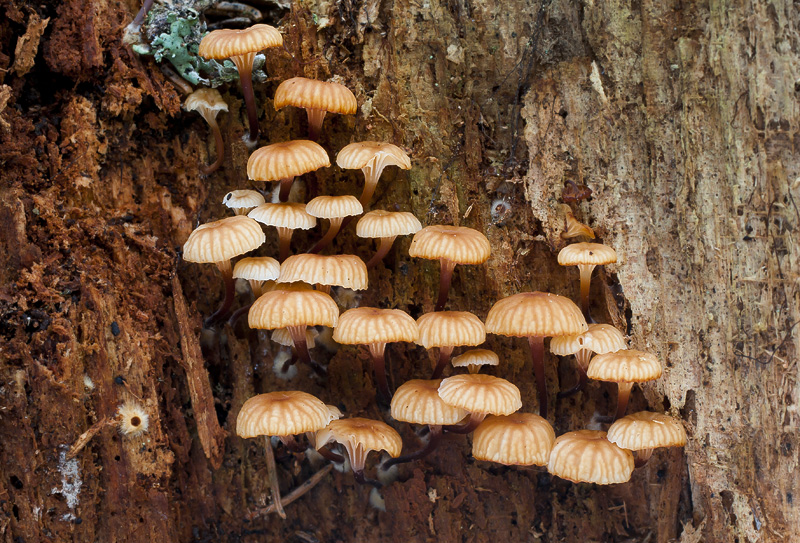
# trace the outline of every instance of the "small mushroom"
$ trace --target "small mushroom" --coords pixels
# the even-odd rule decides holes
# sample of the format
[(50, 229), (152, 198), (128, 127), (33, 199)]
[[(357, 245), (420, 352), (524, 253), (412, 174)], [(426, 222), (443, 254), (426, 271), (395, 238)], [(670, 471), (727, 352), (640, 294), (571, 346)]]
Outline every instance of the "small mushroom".
[(414, 234), (422, 228), (421, 223), (413, 214), (406, 212), (391, 212), (380, 210), (375, 210), (367, 213), (359, 220), (356, 226), (356, 236), (363, 238), (378, 238), (380, 242), (377, 252), (367, 263), (368, 270), (375, 266), (387, 255), (397, 236)]
[(591, 379), (618, 383), (618, 403), (615, 419), (624, 417), (632, 388), (635, 382), (642, 382), (656, 379), (660, 377), (662, 373), (661, 365), (656, 356), (650, 353), (634, 350), (622, 350), (615, 352), (597, 355), (591, 361), (587, 370), (587, 375)]
[(494, 415), (487, 417), (475, 430), (473, 435), (472, 454), (475, 459), (489, 461), (506, 465), (521, 465), (525, 466), (536, 465), (542, 466), (547, 464), (555, 439), (555, 434), (551, 425), (542, 417), (529, 413), (515, 413), (502, 416)]
[(419, 330), (419, 338), (417, 342), (426, 349), (439, 347), (439, 357), (438, 362), (434, 367), (432, 377), (434, 379), (441, 377), (443, 371), (446, 366), (455, 347), (460, 346), (474, 346), (479, 345), (485, 341), (486, 333), (484, 325), (476, 316), (469, 312), (447, 311), (439, 311), (425, 314), (418, 318), (417, 323)]
[(497, 354), (490, 350), (484, 349), (471, 349), (456, 357), (452, 358), (451, 363), (454, 367), (467, 367), (469, 373), (473, 374), (479, 373), (481, 366), (497, 366), (499, 363), (499, 358)]
[(235, 190), (226, 194), (222, 203), (228, 208), (233, 210), (236, 215), (246, 215), (253, 209), (265, 203), (265, 200), (262, 194), (253, 190)]
[(388, 166), (394, 165), (406, 170), (411, 169), (411, 161), (407, 154), (400, 148), (393, 144), (369, 141), (352, 143), (341, 149), (337, 156), (336, 162), (342, 169), (361, 169), (365, 177), (365, 185), (359, 200), (364, 208), (368, 208), (373, 194), (383, 170)]
[(307, 253), (317, 253), (329, 245), (333, 240), (342, 227), (343, 222), (346, 217), (359, 215), (364, 212), (362, 206), (356, 198), (350, 195), (343, 195), (341, 196), (318, 196), (307, 203), (306, 208), (306, 212), (315, 217), (330, 220), (330, 225), (328, 230), (325, 234)]
[(224, 144), (221, 132), (218, 124), (216, 118), (220, 111), (228, 112), (228, 106), (217, 89), (202, 88), (195, 91), (186, 98), (183, 108), (187, 111), (196, 111), (202, 116), (209, 126), (215, 141), (215, 150), (217, 157), (215, 161), (202, 169), (202, 173), (207, 175), (217, 170), (222, 164), (224, 160)]
[(634, 469), (634, 460), (631, 452), (623, 449), (608, 441), (606, 432), (587, 430), (580, 430), (563, 434), (557, 438), (550, 454), (548, 465), (548, 471), (552, 474), (575, 483), (586, 482), (604, 485), (628, 482)]
[(565, 204), (561, 206), (565, 213), (566, 229), (561, 235), (561, 239), (570, 239), (580, 237), (586, 237), (593, 240), (595, 237), (594, 231), (589, 227), (576, 219), (570, 207)]
[(395, 309), (381, 309), (369, 307), (360, 307), (345, 311), (340, 317), (339, 322), (333, 333), (333, 340), (344, 345), (367, 345), (372, 359), (376, 383), (382, 400), (388, 403), (392, 397), (386, 377), (384, 355), (387, 343), (398, 342), (413, 342), (417, 340), (419, 333), (417, 325), (413, 318), (403, 311)]
[(270, 281), (274, 281), (279, 277), (280, 271), (280, 265), (276, 260), (270, 257), (250, 257), (241, 259), (235, 265), (233, 271), (233, 278), (247, 280), (256, 299), (261, 296), (265, 282)]
[(448, 431), (456, 433), (471, 433), (489, 415), (509, 415), (517, 411), (522, 407), (520, 391), (515, 385), (505, 379), (483, 374), (462, 374), (443, 379), (438, 390), (440, 398), (448, 405), (465, 410), (471, 414), (468, 421), (460, 426), (448, 427)]
[(587, 321), (591, 321), (589, 313), (589, 299), (591, 276), (594, 269), (597, 265), (604, 265), (617, 262), (617, 256), (614, 249), (603, 244), (582, 242), (566, 246), (558, 254), (558, 264), (565, 266), (574, 265), (579, 267), (580, 275), (581, 309)]
[(248, 116), (249, 132), (249, 144), (254, 146), (257, 142), (259, 134), (258, 118), (252, 82), (252, 70), (256, 54), (263, 49), (282, 46), (283, 40), (279, 31), (271, 26), (263, 24), (257, 24), (243, 30), (225, 29), (215, 30), (206, 35), (199, 44), (198, 55), (207, 59), (223, 60), (228, 58), (236, 65), (245, 101)]
[(278, 280), (279, 284), (287, 283), (302, 282), (317, 286), (317, 289), (329, 293), (331, 286), (338, 286), (355, 290), (365, 290), (368, 286), (368, 275), (366, 267), (362, 260), (354, 255), (317, 255), (305, 253), (289, 257), (281, 265), (281, 272)]
[(655, 448), (670, 447), (682, 447), (686, 445), (687, 439), (686, 431), (679, 420), (664, 414), (643, 411), (628, 415), (615, 421), (608, 430), (608, 440), (620, 447), (637, 453), (635, 460), (636, 467), (640, 467), (646, 464)]
[(440, 260), (441, 271), (439, 295), (434, 311), (442, 311), (446, 304), (453, 272), (457, 264), (480, 264), (488, 260), (491, 252), (491, 246), (485, 235), (478, 231), (471, 228), (441, 225), (427, 226), (415, 234), (409, 249), (409, 256), (427, 259)]
[(356, 99), (352, 92), (343, 85), (333, 82), (325, 82), (303, 77), (296, 77), (284, 81), (277, 87), (274, 99), (274, 106), (276, 111), (286, 106), (292, 106), (305, 108), (307, 113), (310, 139), (316, 141), (321, 133), (323, 122), (327, 112), (352, 115), (356, 113), (358, 107)]
[(331, 441), (335, 441), (342, 444), (346, 449), (353, 473), (356, 481), (362, 484), (370, 484), (377, 487), (380, 483), (366, 478), (364, 472), (368, 452), (385, 450), (392, 458), (400, 455), (402, 448), (402, 440), (399, 434), (392, 428), (383, 422), (362, 418), (349, 418), (332, 421), (326, 428), (319, 430), (316, 434), (316, 445), (318, 449)]
[(293, 140), (272, 144), (258, 149), (252, 153), (248, 160), (247, 167), (248, 178), (255, 181), (280, 181), (279, 200), (284, 203), (288, 198), (291, 187), (295, 177), (331, 165), (326, 151), (320, 146), (314, 142), (306, 140)]
[(606, 324), (589, 324), (587, 331), (581, 334), (558, 336), (551, 339), (550, 348), (552, 353), (560, 356), (575, 355), (578, 362), (579, 379), (576, 385), (569, 389), (559, 393), (558, 397), (567, 397), (579, 391), (585, 386), (587, 379), (586, 371), (589, 365), (592, 353), (602, 354), (619, 351), (627, 348), (624, 335), (613, 326)]
[(305, 204), (299, 203), (264, 203), (250, 212), (248, 216), (263, 224), (277, 228), (279, 239), (279, 262), (283, 262), (288, 257), (291, 239), (294, 229), (307, 230), (313, 228), (316, 224), (316, 218), (308, 214), (305, 210)]
[(209, 326), (226, 317), (234, 299), (235, 285), (232, 274), (231, 259), (261, 246), (265, 240), (265, 236), (260, 226), (256, 221), (245, 216), (235, 216), (208, 223), (201, 225), (192, 232), (183, 247), (183, 259), (188, 262), (203, 263), (215, 263), (222, 274), (225, 290), (224, 298), (218, 310), (206, 320), (206, 325)]

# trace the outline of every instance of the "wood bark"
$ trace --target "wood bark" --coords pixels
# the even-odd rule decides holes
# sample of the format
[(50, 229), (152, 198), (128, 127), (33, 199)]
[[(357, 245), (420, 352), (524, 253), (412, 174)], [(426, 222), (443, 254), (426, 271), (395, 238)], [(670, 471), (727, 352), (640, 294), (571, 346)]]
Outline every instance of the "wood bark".
[[(578, 298), (577, 271), (557, 266), (564, 220), (560, 205), (567, 180), (590, 187), (592, 198), (571, 204), (576, 215), (619, 253), (619, 263), (594, 272), (592, 314), (628, 333), (632, 347), (656, 352), (665, 365), (662, 379), (634, 389), (630, 410), (660, 410), (682, 418), (690, 437), (686, 449), (659, 450), (628, 484), (606, 487), (570, 484), (539, 469), (504, 468), (472, 460), (466, 436), (448, 437), (436, 453), (401, 470), (399, 480), (382, 490), (386, 513), (368, 506), (369, 491), (335, 470), (286, 509), (287, 521), (265, 513), (269, 494), (261, 442), (234, 437), (237, 411), (251, 394), (283, 388), (305, 389), (353, 416), (380, 418), (366, 354), (353, 346), (315, 353), (330, 371), (326, 383), (312, 377), (305, 367), (287, 384), (272, 373), (273, 348), (265, 335), (239, 325), (208, 332), (198, 325), (219, 303), (219, 277), (213, 267), (182, 262), (179, 249), (195, 225), (225, 216), (222, 196), (234, 188), (247, 188), (246, 112), (236, 84), (222, 89), (231, 110), (219, 118), (227, 148), (223, 168), (205, 178), (200, 171), (214, 152), (203, 120), (180, 110), (182, 96), (152, 59), (135, 55), (120, 40), (140, 5), (133, 1), (75, 0), (45, 4), (0, 0), (0, 38), (0, 534), (4, 541), (499, 541), (793, 541), (800, 540), (797, 327), (800, 322), (798, 243), (800, 184), (800, 11), (789, 0), (630, 1), (298, 0), (271, 21), (285, 34), (285, 49), (267, 57), (268, 82), (256, 85), (264, 143), (303, 137), (306, 116), (295, 109), (273, 110), (271, 98), (279, 81), (296, 75), (343, 81), (359, 99), (357, 116), (327, 116), (320, 142), (333, 155), (350, 141), (388, 140), (409, 150), (414, 166), (406, 173), (387, 168), (371, 207), (414, 212), (426, 224), (449, 223), (481, 229), (494, 250), (486, 266), (457, 266), (448, 308), (474, 311), (481, 319), (498, 298), (525, 290), (544, 290)], [(409, 258), (406, 237), (370, 275), (370, 290), (339, 303), (399, 307), (417, 317), (435, 305), (439, 265)], [(614, 408), (615, 388), (593, 382), (585, 392), (550, 404), (556, 434), (585, 427)], [(525, 411), (536, 411), (534, 375), (522, 341), (490, 336), (487, 344), (501, 355), (499, 374), (520, 386)], [(390, 345), (386, 359), (393, 386), (426, 375), (431, 355), (412, 345)], [(361, 174), (334, 168), (318, 171), (300, 190), (359, 195)], [(313, 477), (325, 465), (278, 451), (278, 470), (284, 495)], [(127, 437), (108, 424), (123, 403), (137, 403), (150, 414), (147, 433)], [(547, 379), (552, 391), (572, 384), (573, 362), (548, 355)], [(369, 258), (375, 247), (356, 237), (353, 224), (338, 235), (334, 249)], [(296, 233), (292, 247), (309, 247), (321, 232)], [(396, 423), (410, 451), (420, 444), (412, 428)], [(265, 254), (277, 253), (277, 235), (269, 231)]]

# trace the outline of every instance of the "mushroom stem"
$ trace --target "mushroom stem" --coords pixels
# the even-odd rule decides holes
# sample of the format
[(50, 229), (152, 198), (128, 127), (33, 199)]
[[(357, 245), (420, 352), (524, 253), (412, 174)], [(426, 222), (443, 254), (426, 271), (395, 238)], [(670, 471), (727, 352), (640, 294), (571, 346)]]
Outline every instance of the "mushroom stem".
[(591, 277), (593, 271), (596, 265), (579, 265), (580, 277), (581, 308), (587, 322), (592, 322), (589, 312), (589, 300)]
[(231, 56), (230, 59), (236, 66), (238, 73), (247, 111), (249, 128), (249, 144), (256, 145), (259, 135), (259, 128), (257, 111), (252, 81), (252, 69), (256, 54), (255, 52)]
[(381, 465), (381, 469), (385, 471), (397, 464), (404, 463), (423, 458), (432, 452), (437, 446), (442, 436), (442, 425), (429, 425), (428, 427), (430, 431), (429, 439), (426, 445), (420, 449), (411, 453), (394, 458), (389, 458)]
[(578, 382), (570, 388), (559, 392), (557, 396), (559, 398), (564, 398), (573, 395), (583, 389), (588, 381), (588, 377), (586, 371), (591, 357), (592, 351), (588, 349), (581, 349), (575, 353), (576, 360), (578, 361)]
[(470, 413), (469, 421), (460, 425), (450, 425), (443, 427), (443, 431), (450, 433), (461, 434), (468, 434), (475, 430), (480, 423), (485, 419), (486, 415), (485, 413)]
[[(307, 346), (305, 334), (307, 326), (305, 325), (300, 325), (296, 326), (291, 326), (287, 327), (292, 338), (293, 343), (300, 360), (308, 365), (319, 374), (324, 376), (327, 372), (326, 369), (311, 359)], [(292, 363), (291, 359), (284, 364), (281, 371), (287, 372)]]
[(222, 275), (224, 286), (224, 297), (219, 308), (210, 316), (205, 320), (204, 325), (207, 328), (212, 326), (216, 323), (223, 320), (227, 317), (235, 296), (235, 283), (232, 276), (232, 269), (230, 260), (216, 263)]
[(248, 313), (252, 305), (252, 303), (245, 306), (241, 307), (234, 311), (228, 320), (228, 324), (233, 328), (236, 324), (239, 319), (244, 315)]
[(447, 259), (440, 259), (440, 266), (441, 270), (440, 275), (440, 286), (438, 298), (435, 311), (440, 311), (444, 310), (448, 297), (452, 277), (456, 264), (456, 263)]
[(135, 17), (132, 24), (138, 27), (142, 25), (149, 12), (152, 7), (154, 0), (144, 0), (141, 8)]
[(286, 202), (288, 199), (294, 179), (294, 176), (284, 178), (280, 179), (279, 198), (280, 202)]
[(266, 459), (269, 484), (270, 484), (273, 501), (273, 505), (275, 506), (275, 510), (282, 519), (286, 519), (286, 515), (282, 505), (279, 485), (278, 481), (276, 464), (270, 438), (269, 436), (264, 436), (265, 441)]
[(284, 227), (277, 227), (279, 239), (279, 262), (281, 263), (289, 256), (290, 248), (290, 244), (293, 232), (293, 229), (288, 228)]
[(382, 261), (391, 248), (396, 237), (397, 236), (388, 237), (380, 238), (380, 243), (377, 251), (374, 256), (370, 259), (366, 265), (368, 269), (375, 267), (378, 263)]
[(323, 122), (327, 112), (327, 110), (306, 108), (307, 115), (308, 119), (309, 137), (312, 141), (317, 141), (321, 133)]
[(383, 487), (380, 482), (366, 477), (364, 473), (363, 469), (356, 470), (354, 467), (353, 472), (355, 480), (360, 484), (368, 484), (377, 488)]
[(215, 117), (216, 113), (211, 113), (208, 115), (203, 115), (205, 119), (208, 123), (215, 140), (215, 144), (216, 160), (211, 164), (202, 168), (202, 173), (205, 175), (212, 173), (218, 169), (222, 164), (224, 160), (224, 144), (221, 131)]
[(648, 449), (643, 449), (636, 452), (634, 460), (636, 469), (637, 468), (644, 466), (648, 461), (652, 454), (654, 449), (650, 448)]
[(322, 457), (332, 462), (340, 464), (344, 463), (344, 457), (341, 455), (334, 452), (327, 448), (327, 446), (324, 446), (317, 450), (317, 451)]
[(634, 382), (618, 382), (618, 400), (617, 409), (615, 417), (615, 420), (619, 419), (625, 416), (628, 402)]
[(385, 361), (384, 356), (386, 343), (379, 342), (369, 344), (369, 349), (373, 364), (373, 370), (380, 398), (387, 404), (391, 402), (392, 394), (391, 394), (385, 369)]
[(548, 400), (544, 364), (544, 338), (541, 336), (529, 336), (528, 338), (531, 354), (534, 372), (536, 378), (537, 384), (539, 403), (539, 413), (542, 418), (547, 418), (548, 406)]
[[(282, 499), (282, 505), (288, 505), (300, 498), (318, 483), (326, 475), (332, 470), (333, 466), (328, 464), (299, 486), (297, 487), (284, 497)], [(273, 504), (265, 508), (254, 512), (248, 515), (247, 518), (252, 520), (261, 514), (267, 514), (276, 512), (277, 508)]]
[(439, 357), (438, 362), (435, 367), (431, 378), (436, 379), (440, 378), (442, 374), (444, 369), (447, 365), (450, 360), (451, 355), (454, 349), (454, 346), (441, 346), (439, 352)]
[(380, 158), (377, 156), (361, 169), (365, 177), (365, 183), (360, 200), (363, 208), (367, 211), (373, 195), (383, 171), (386, 167), (387, 157), (382, 155)]
[(324, 236), (310, 249), (307, 252), (311, 254), (315, 254), (319, 252), (330, 244), (340, 230), (342, 224), (343, 218), (330, 218), (330, 227)]

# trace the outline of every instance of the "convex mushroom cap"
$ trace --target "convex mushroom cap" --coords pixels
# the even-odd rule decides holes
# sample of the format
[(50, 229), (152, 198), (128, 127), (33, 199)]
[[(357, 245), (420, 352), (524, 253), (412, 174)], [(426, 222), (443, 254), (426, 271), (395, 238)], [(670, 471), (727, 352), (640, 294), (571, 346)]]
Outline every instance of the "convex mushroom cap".
[(391, 401), (391, 416), (396, 420), (414, 424), (443, 425), (456, 424), (465, 418), (468, 414), (466, 410), (448, 405), (439, 396), (438, 390), (441, 383), (441, 379), (433, 380), (411, 380), (398, 387)]
[(447, 260), (457, 264), (480, 264), (488, 260), (491, 253), (491, 246), (485, 235), (472, 228), (443, 225), (432, 225), (424, 228), (415, 234), (409, 249), (409, 256), (435, 260), (438, 259)]
[(237, 417), (236, 431), (237, 435), (246, 438), (261, 436), (285, 436), (301, 434), (307, 432), (314, 432), (327, 426), (335, 417), (326, 404), (311, 394), (299, 391), (282, 391), (257, 395), (247, 400), (243, 405)]
[(348, 216), (358, 215), (364, 212), (360, 203), (354, 196), (348, 195), (342, 195), (340, 196), (318, 196), (309, 201), (306, 206), (306, 212), (315, 217), (327, 219), (341, 219)]
[(494, 304), (487, 315), (486, 326), (487, 332), (511, 337), (547, 337), (583, 333), (589, 328), (578, 307), (569, 299), (555, 294), (540, 292), (526, 292), (503, 298)]
[(341, 168), (348, 169), (362, 169), (365, 176), (365, 185), (360, 200), (365, 207), (368, 205), (383, 171), (387, 166), (393, 165), (406, 170), (411, 169), (411, 161), (407, 154), (398, 146), (388, 143), (367, 141), (352, 143), (346, 146), (338, 153), (336, 161)]
[(587, 331), (583, 333), (554, 337), (550, 343), (551, 353), (561, 356), (576, 354), (579, 350), (587, 350), (595, 353), (602, 354), (626, 349), (625, 336), (616, 328), (607, 324), (589, 324)]
[(247, 174), (250, 179), (257, 181), (276, 181), (292, 178), (330, 165), (328, 154), (319, 144), (308, 140), (293, 140), (291, 141), (281, 142), (262, 147), (253, 152), (248, 160), (247, 169)]
[(213, 263), (228, 262), (228, 267), (230, 259), (255, 249), (264, 243), (265, 239), (264, 233), (256, 221), (244, 216), (235, 216), (208, 223), (202, 224), (192, 232), (183, 247), (183, 259), (190, 262), (201, 263)]
[(264, 294), (254, 302), (248, 314), (248, 323), (251, 328), (262, 329), (271, 329), (298, 326), (314, 326), (319, 325), (333, 327), (338, 323), (339, 310), (333, 299), (327, 293), (311, 290), (274, 290)]
[(605, 245), (596, 243), (581, 242), (565, 246), (559, 253), (558, 258), (558, 263), (564, 266), (575, 265), (579, 266), (583, 265), (587, 266), (606, 265), (617, 261), (617, 256), (614, 249)]
[(464, 374), (450, 377), (443, 380), (439, 388), (439, 395), (446, 404), (465, 410), (471, 413), (484, 414), (509, 415), (520, 409), (522, 405), (519, 389), (514, 385), (505, 379), (483, 374)]
[(628, 415), (614, 422), (608, 430), (608, 440), (622, 448), (633, 451), (645, 450), (666, 447), (681, 447), (686, 445), (687, 437), (685, 430), (679, 420), (664, 414), (643, 411)]
[(365, 290), (368, 286), (368, 273), (364, 262), (358, 257), (354, 255), (336, 255), (326, 256), (305, 253), (288, 257), (281, 265), (281, 271), (278, 283), (288, 283), (300, 281), (312, 284), (327, 286), (339, 286), (355, 290)]
[(345, 86), (334, 82), (326, 82), (300, 77), (296, 77), (282, 82), (277, 88), (274, 100), (274, 105), (276, 110), (289, 106), (301, 107), (306, 109), (309, 126), (309, 137), (314, 140), (318, 139), (325, 116), (327, 112), (342, 114), (355, 114), (358, 108), (356, 99), (352, 92)]
[(591, 379), (621, 383), (626, 382), (630, 383), (647, 381), (659, 378), (662, 373), (662, 367), (656, 356), (650, 353), (634, 350), (620, 350), (620, 351), (597, 355), (591, 360), (587, 373)]
[(541, 417), (531, 413), (516, 413), (505, 416), (489, 416), (476, 428), (473, 438), (472, 454), (474, 458), (508, 465), (546, 465), (555, 440), (555, 434), (553, 429), (547, 421)]
[(600, 484), (611, 484), (628, 482), (634, 469), (634, 459), (631, 452), (623, 449), (608, 441), (605, 431), (580, 430), (562, 435), (557, 438), (551, 452), (548, 464), (548, 471), (552, 474), (575, 483), (584, 482)]
[(276, 227), (279, 238), (279, 261), (284, 261), (288, 255), (291, 238), (295, 229), (307, 230), (316, 226), (316, 218), (305, 211), (305, 203), (264, 203), (251, 211), (248, 216), (263, 224)]
[(383, 422), (362, 418), (350, 418), (333, 421), (325, 428), (316, 433), (316, 445), (318, 449), (331, 441), (335, 441), (342, 444), (347, 451), (354, 472), (362, 472), (366, 463), (367, 454), (371, 451), (378, 451), (385, 450), (390, 456), (395, 457), (400, 455), (402, 448), (402, 440), (399, 434), (392, 428)]
[(339, 322), (333, 333), (333, 340), (340, 344), (351, 345), (368, 345), (374, 343), (407, 342), (413, 342), (417, 340), (419, 333), (416, 321), (403, 311), (395, 309), (382, 309), (370, 307), (360, 307), (345, 311), (340, 317)]
[(226, 207), (233, 210), (236, 215), (246, 214), (252, 209), (265, 203), (264, 197), (259, 192), (252, 190), (235, 190), (226, 194), (222, 202)]
[(365, 214), (358, 222), (356, 226), (356, 236), (364, 238), (394, 238), (398, 236), (414, 234), (422, 228), (420, 221), (411, 213), (407, 212), (392, 212), (381, 210), (374, 210)]
[(499, 356), (491, 350), (485, 349), (471, 349), (456, 357), (452, 358), (451, 362), (454, 367), (467, 367), (470, 373), (477, 373), (480, 369), (480, 367), (485, 365), (492, 366), (497, 366), (499, 363)]

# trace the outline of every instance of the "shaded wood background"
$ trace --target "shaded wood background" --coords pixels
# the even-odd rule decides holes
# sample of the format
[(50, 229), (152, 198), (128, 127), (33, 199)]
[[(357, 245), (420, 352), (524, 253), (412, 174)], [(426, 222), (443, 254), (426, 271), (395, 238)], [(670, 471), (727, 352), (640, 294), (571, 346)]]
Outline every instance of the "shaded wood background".
[[(596, 274), (594, 312), (629, 333), (633, 347), (656, 351), (665, 364), (664, 377), (635, 391), (632, 407), (666, 410), (684, 420), (691, 439), (685, 451), (661, 451), (626, 484), (606, 488), (566, 483), (537, 469), (510, 469), (472, 461), (467, 438), (452, 438), (426, 462), (415, 463), (384, 491), (387, 513), (376, 511), (349, 474), (330, 474), (309, 496), (288, 507), (288, 519), (244, 516), (265, 503), (266, 479), (261, 446), (230, 435), (239, 407), (251, 394), (289, 386), (273, 377), (269, 342), (240, 330), (200, 331), (200, 321), (219, 301), (216, 271), (180, 261), (179, 249), (195, 225), (226, 215), (220, 199), (230, 189), (248, 187), (241, 97), (237, 86), (222, 89), (232, 111), (220, 117), (229, 152), (222, 170), (204, 179), (198, 169), (209, 157), (206, 126), (198, 116), (180, 111), (181, 96), (152, 59), (136, 57), (119, 40), (139, 3), (107, 0), (1, 1), (0, 31), (0, 211), (0, 533), (5, 541), (434, 541), (794, 541), (800, 538), (797, 333), (798, 289), (800, 35), (798, 4), (787, 1), (564, 1), (488, 3), (471, 0), (299, 1), (284, 9), (258, 1), (284, 33), (287, 48), (267, 58), (268, 82), (256, 86), (265, 143), (304, 134), (305, 122), (297, 111), (274, 111), (270, 101), (278, 82), (293, 75), (338, 79), (354, 90), (361, 108), (356, 117), (329, 117), (321, 143), (333, 154), (350, 140), (385, 139), (407, 148), (414, 160), (410, 172), (386, 171), (372, 206), (413, 211), (425, 224), (453, 223), (481, 229), (494, 245), (488, 265), (457, 270), (450, 307), (485, 314), (497, 298), (523, 290), (544, 290), (577, 296), (577, 272), (556, 265), (563, 220), (558, 205), (567, 179), (588, 185), (594, 195), (574, 208), (620, 256), (620, 263)], [(402, 307), (415, 316), (433, 308), (437, 266), (407, 257), (408, 239), (400, 241), (365, 293), (343, 303)], [(308, 390), (351, 414), (379, 418), (365, 354), (356, 348), (316, 352), (330, 367), (328, 383), (318, 383), (302, 370), (291, 386)], [(150, 413), (150, 431), (136, 440), (104, 427), (72, 461), (65, 454), (83, 432), (134, 399)], [(557, 434), (582, 427), (614, 403), (614, 387), (594, 383), (587, 393), (554, 405)], [(490, 337), (504, 364), (496, 371), (522, 388), (525, 410), (535, 410), (533, 375), (521, 342)], [(393, 346), (390, 353), (394, 383), (427, 373), (428, 353), (412, 346)], [(359, 194), (361, 176), (330, 167), (315, 176), (321, 192)], [(281, 457), (281, 482), (286, 492), (320, 469), (310, 459)], [(553, 390), (572, 379), (571, 362), (551, 357), (548, 377)], [(355, 238), (352, 227), (337, 240), (337, 249), (367, 256), (373, 246)], [(417, 443), (412, 429), (398, 425), (408, 446)], [(320, 232), (297, 238), (301, 247)]]

